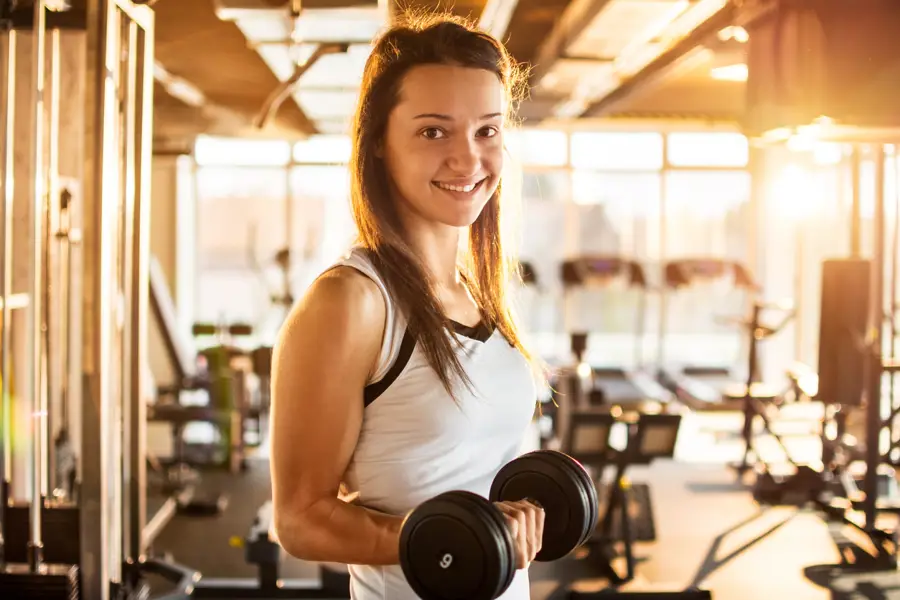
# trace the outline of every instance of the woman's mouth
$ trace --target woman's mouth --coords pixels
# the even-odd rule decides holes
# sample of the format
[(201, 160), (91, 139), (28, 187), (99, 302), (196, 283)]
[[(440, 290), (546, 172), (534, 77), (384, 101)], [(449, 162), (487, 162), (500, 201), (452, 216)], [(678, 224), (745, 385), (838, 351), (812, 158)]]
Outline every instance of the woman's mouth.
[(471, 194), (477, 191), (485, 182), (488, 178), (484, 178), (476, 182), (469, 184), (462, 185), (460, 184), (453, 184), (436, 181), (432, 182), (438, 188), (446, 191), (463, 194)]

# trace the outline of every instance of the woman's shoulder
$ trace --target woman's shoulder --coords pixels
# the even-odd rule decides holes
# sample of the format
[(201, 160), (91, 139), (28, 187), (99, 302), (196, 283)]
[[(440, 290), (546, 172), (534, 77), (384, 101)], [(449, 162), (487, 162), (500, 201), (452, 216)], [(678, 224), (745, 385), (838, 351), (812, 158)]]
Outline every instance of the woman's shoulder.
[(343, 311), (360, 311), (367, 312), (383, 306), (382, 294), (377, 284), (370, 276), (351, 265), (338, 264), (324, 273), (314, 281), (307, 291), (304, 297), (305, 303), (316, 306), (320, 305)]
[(312, 282), (285, 320), (282, 328), (284, 335), (294, 331), (301, 335), (312, 330), (320, 331), (323, 326), (339, 336), (346, 332), (353, 332), (363, 335), (369, 329), (381, 331), (385, 317), (385, 304), (379, 287), (369, 276), (350, 266), (336, 265), (323, 273)]

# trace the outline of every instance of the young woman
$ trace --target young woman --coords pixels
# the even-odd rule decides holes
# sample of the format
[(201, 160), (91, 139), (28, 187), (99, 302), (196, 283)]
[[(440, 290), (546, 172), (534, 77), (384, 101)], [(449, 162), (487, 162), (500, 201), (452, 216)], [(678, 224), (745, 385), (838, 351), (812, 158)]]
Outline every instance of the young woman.
[[(352, 595), (357, 600), (416, 600), (399, 566), (399, 535), (404, 516), (422, 502), (448, 490), (468, 490), (487, 497), (495, 473), (518, 455), (535, 407), (534, 363), (523, 346), (508, 305), (509, 257), (502, 242), (500, 178), (504, 160), (503, 138), (521, 75), (501, 43), (455, 19), (434, 18), (392, 28), (378, 40), (366, 65), (353, 132), (352, 207), (359, 236), (354, 249), (313, 283), (285, 322), (274, 354), (271, 453), (275, 530), (288, 553), (305, 560), (348, 564)], [(518, 571), (503, 599), (529, 599), (528, 566), (540, 548), (544, 517), (542, 510), (527, 502), (499, 503), (516, 540)], [(358, 498), (352, 503), (338, 498), (342, 482)]]

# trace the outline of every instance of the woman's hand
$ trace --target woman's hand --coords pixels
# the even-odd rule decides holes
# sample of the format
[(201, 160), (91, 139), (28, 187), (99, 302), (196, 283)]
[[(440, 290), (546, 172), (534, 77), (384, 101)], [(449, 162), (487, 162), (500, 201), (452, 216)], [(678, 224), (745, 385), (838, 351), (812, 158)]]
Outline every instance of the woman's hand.
[(498, 502), (493, 504), (504, 514), (508, 526), (514, 539), (516, 568), (521, 569), (527, 568), (541, 548), (545, 514), (542, 508), (526, 500), (512, 502)]

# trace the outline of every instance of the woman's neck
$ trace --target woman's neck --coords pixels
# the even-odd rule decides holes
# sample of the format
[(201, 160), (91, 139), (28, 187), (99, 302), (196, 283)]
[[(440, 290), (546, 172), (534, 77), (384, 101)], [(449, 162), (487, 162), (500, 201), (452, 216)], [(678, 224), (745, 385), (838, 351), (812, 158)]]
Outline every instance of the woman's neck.
[(417, 235), (412, 235), (411, 244), (429, 272), (435, 286), (439, 289), (452, 289), (458, 285), (459, 279), (457, 266), (459, 242), (459, 231), (454, 228), (446, 227), (439, 231), (433, 231), (421, 232)]

